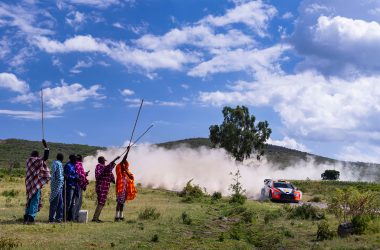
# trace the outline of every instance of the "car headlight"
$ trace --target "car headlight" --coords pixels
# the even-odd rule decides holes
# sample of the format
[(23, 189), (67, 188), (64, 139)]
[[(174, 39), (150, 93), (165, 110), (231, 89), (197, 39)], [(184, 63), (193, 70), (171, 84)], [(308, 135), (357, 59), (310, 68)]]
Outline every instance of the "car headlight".
[(275, 191), (274, 190), (274, 195), (277, 196), (281, 194), (281, 192)]

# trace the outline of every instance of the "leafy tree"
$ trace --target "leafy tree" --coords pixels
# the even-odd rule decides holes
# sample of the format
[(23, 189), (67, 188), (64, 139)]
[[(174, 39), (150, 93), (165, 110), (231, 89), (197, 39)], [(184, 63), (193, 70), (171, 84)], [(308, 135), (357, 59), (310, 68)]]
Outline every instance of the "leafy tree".
[(340, 172), (336, 170), (325, 170), (325, 172), (321, 174), (322, 181), (323, 180), (338, 180), (340, 176)]
[(217, 146), (224, 148), (228, 152), (232, 154), (237, 161), (242, 161), (250, 156), (254, 152), (258, 160), (264, 153), (265, 141), (267, 140), (272, 132), (267, 121), (262, 121), (255, 125), (255, 116), (249, 114), (248, 108), (244, 106), (237, 106), (236, 108), (224, 107), (222, 112), (224, 117), (224, 122), (220, 125), (213, 125), (209, 127), (210, 133), (209, 137), (214, 147)]

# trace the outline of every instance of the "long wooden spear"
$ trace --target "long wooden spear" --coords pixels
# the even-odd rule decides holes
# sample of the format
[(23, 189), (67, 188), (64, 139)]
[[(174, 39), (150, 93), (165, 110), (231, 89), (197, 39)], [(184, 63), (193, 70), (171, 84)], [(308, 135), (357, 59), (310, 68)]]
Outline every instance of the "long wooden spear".
[(142, 98), (141, 103), (139, 109), (134, 125), (132, 132), (131, 137), (129, 141), (129, 144), (126, 150), (122, 155), (125, 153), (126, 153), (125, 160), (127, 157), (132, 143), (133, 137), (135, 130), (139, 117), (142, 107), (144, 101)]
[(41, 87), (41, 113), (42, 129), (42, 138), (45, 139), (44, 121), (44, 107), (43, 94), (43, 90)]

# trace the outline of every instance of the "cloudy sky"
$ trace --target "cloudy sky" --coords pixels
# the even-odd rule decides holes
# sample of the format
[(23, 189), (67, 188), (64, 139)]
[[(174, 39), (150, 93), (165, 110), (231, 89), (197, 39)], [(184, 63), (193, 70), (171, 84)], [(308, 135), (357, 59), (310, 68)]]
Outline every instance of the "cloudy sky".
[(142, 133), (151, 123), (156, 125), (144, 140), (151, 143), (194, 137), (208, 137), (208, 126), (222, 122), (222, 106), (246, 105), (258, 120), (268, 120), (272, 129), (271, 143), (344, 160), (380, 162), (380, 0), (349, 1), (345, 0), (285, 0), (279, 1), (217, 0), (68, 0), (46, 1), (33, 0), (9, 1), (0, 2), (0, 138), (41, 139), (40, 88), (44, 89), (46, 139), (50, 141), (108, 146), (122, 144), (130, 135), (140, 100), (144, 98), (145, 102), (136, 134)]

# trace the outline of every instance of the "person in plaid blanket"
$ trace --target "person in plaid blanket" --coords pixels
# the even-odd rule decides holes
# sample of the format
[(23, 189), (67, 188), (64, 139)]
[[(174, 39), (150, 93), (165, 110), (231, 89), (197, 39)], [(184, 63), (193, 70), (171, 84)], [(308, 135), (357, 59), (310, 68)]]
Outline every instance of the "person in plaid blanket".
[[(115, 222), (122, 221), (124, 220), (123, 211), (124, 205), (127, 200), (132, 200), (135, 198), (137, 191), (134, 185), (134, 178), (133, 174), (129, 170), (129, 164), (127, 160), (127, 155), (126, 153), (122, 160), (116, 167), (116, 199), (117, 203), (116, 210)], [(129, 146), (128, 149), (129, 152)]]
[(27, 200), (24, 218), (24, 224), (33, 224), (38, 211), (39, 211), (42, 206), (41, 194), (41, 190), (45, 184), (49, 183), (50, 177), (50, 171), (46, 164), (46, 160), (48, 159), (49, 155), (49, 149), (45, 140), (43, 138), (42, 142), (44, 147), (44, 154), (42, 158), (39, 155), (38, 151), (32, 151), (31, 155), (26, 162), (26, 176), (25, 180), (26, 188), (26, 196)]
[(82, 201), (83, 191), (85, 191), (87, 186), (89, 182), (87, 178), (89, 171), (85, 172), (83, 166), (82, 162), (83, 160), (82, 155), (78, 154), (76, 157), (76, 162), (75, 169), (78, 176), (79, 177), (76, 189), (74, 195), (74, 200), (73, 219), (74, 221), (78, 221), (79, 217), (79, 212), (81, 208), (82, 204)]
[(117, 157), (107, 165), (105, 165), (106, 159), (102, 156), (101, 155), (98, 159), (98, 163), (100, 163), (96, 166), (95, 173), (96, 185), (97, 201), (97, 205), (92, 221), (95, 222), (102, 222), (99, 218), (101, 212), (104, 206), (107, 199), (107, 196), (109, 191), (110, 183), (115, 183), (115, 179), (113, 174), (112, 171), (115, 166), (115, 161), (119, 159), (121, 157), (119, 156)]

